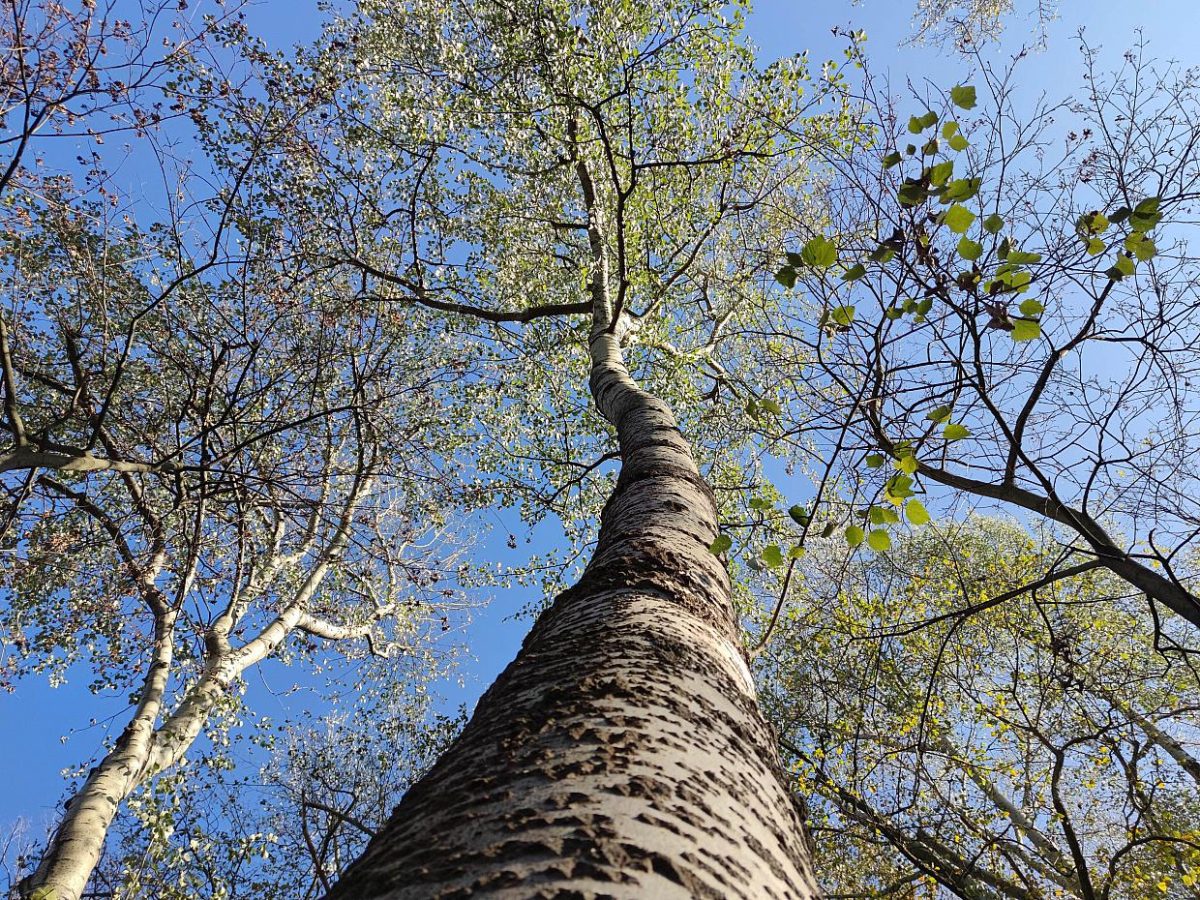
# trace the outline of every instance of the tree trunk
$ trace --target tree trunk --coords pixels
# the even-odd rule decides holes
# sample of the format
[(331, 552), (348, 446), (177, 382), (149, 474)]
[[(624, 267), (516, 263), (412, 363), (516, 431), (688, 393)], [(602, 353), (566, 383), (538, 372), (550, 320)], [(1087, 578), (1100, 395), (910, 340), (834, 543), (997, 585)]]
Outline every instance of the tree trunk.
[(638, 388), (622, 363), (618, 336), (599, 328), (592, 341), (592, 393), (599, 410), (617, 429), (623, 464), (618, 483), (603, 512), (598, 547), (581, 580), (540, 616), (518, 655), (483, 697), (464, 732), (427, 775), (406, 794), (387, 825), (329, 894), (329, 898), (605, 897), (622, 898), (818, 898), (800, 816), (782, 774), (773, 737), (761, 714), (739, 639), (725, 566), (707, 550), (717, 533), (717, 507), (666, 404)]
[[(102, 854), (105, 837), (120, 805), (144, 778), (154, 741), (155, 722), (163, 703), (173, 657), (174, 626), (177, 614), (162, 605), (156, 619), (154, 648), (141, 696), (134, 715), (113, 749), (91, 772), (80, 789), (72, 798), (35, 871), (19, 885), (21, 896), (39, 900), (78, 900)], [(159, 604), (166, 601), (158, 595)]]

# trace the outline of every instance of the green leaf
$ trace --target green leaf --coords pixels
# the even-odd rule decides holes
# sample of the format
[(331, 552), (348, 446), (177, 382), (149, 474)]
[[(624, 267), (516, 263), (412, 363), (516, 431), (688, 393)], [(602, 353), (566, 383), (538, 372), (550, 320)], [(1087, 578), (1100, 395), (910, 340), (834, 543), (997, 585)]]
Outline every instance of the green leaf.
[(1091, 256), (1095, 256), (1104, 252), (1108, 248), (1104, 241), (1096, 237), (1087, 238), (1087, 243), (1086, 252)]
[(883, 161), (884, 168), (891, 168), (899, 164), (902, 160), (902, 156), (898, 151), (894, 151), (884, 156)]
[(1041, 336), (1041, 331), (1040, 324), (1035, 320), (1024, 318), (1018, 318), (1014, 320), (1014, 327), (1010, 334), (1014, 341), (1019, 342), (1034, 340)]
[(793, 505), (788, 510), (789, 514), (794, 521), (802, 527), (806, 527), (809, 523), (811, 519), (805, 508), (799, 505)]
[(925, 114), (919, 117), (911, 117), (908, 124), (909, 133), (918, 134), (925, 129), (937, 123), (938, 117), (936, 113), (928, 110)]
[(856, 307), (852, 305), (835, 307), (829, 311), (829, 318), (837, 325), (843, 327), (849, 327), (854, 320)]
[(782, 566), (784, 562), (782, 548), (774, 543), (763, 548), (761, 555), (762, 562), (771, 568), (776, 568)]
[(878, 506), (873, 506), (869, 508), (868, 515), (870, 523), (874, 525), (898, 524), (899, 520), (899, 516), (894, 510), (888, 507)]
[(782, 409), (779, 403), (772, 399), (761, 399), (758, 404), (760, 408), (774, 415), (778, 416), (782, 414)]
[(1043, 304), (1034, 299), (1027, 299), (1020, 304), (1019, 308), (1022, 314), (1027, 317), (1033, 317), (1041, 314), (1044, 310)]
[(952, 407), (948, 405), (939, 406), (927, 413), (926, 418), (938, 424), (948, 421), (952, 412)]
[(727, 534), (719, 534), (707, 550), (714, 555), (720, 555), (728, 551), (732, 545), (732, 540)]
[(920, 182), (905, 181), (898, 190), (898, 199), (901, 205), (908, 206), (914, 206), (919, 205), (924, 202), (928, 197), (928, 191)]
[(956, 152), (960, 152), (966, 149), (969, 145), (968, 140), (961, 134), (955, 134), (948, 139), (949, 147)]
[[(912, 496), (914, 492), (912, 488), (913, 478), (903, 474), (898, 474), (890, 478), (885, 486), (885, 494), (888, 500), (897, 505), (905, 498)], [(889, 517), (888, 521), (895, 521)]]
[(957, 247), (958, 254), (963, 258), (967, 260), (972, 261), (979, 259), (983, 252), (983, 245), (964, 236), (960, 240)]
[(928, 523), (931, 519), (930, 515), (922, 503), (916, 499), (910, 499), (907, 503), (904, 510), (906, 517), (910, 523), (916, 526), (920, 526)]
[(942, 137), (947, 140), (953, 137), (958, 132), (959, 126), (956, 121), (951, 120), (944, 123), (943, 124), (940, 132)]
[(862, 544), (865, 537), (863, 528), (856, 526), (850, 526), (845, 529), (845, 536), (848, 544), (851, 548), (855, 548)]
[(982, 180), (976, 178), (950, 180), (941, 195), (941, 202), (948, 203), (967, 200), (977, 195)]
[(771, 508), (773, 504), (769, 501), (759, 497), (753, 497), (749, 500), (748, 505), (751, 509), (760, 510), (766, 510)]
[(784, 266), (778, 270), (775, 276), (776, 281), (788, 289), (792, 289), (795, 285), (797, 276), (795, 269), (790, 266)]
[(869, 258), (874, 262), (887, 263), (895, 256), (894, 252), (888, 245), (882, 244), (869, 254)]
[(891, 540), (887, 531), (881, 529), (877, 529), (871, 531), (867, 538), (868, 547), (877, 552), (883, 552), (891, 548)]
[(910, 475), (915, 473), (919, 467), (919, 462), (915, 456), (910, 454), (900, 457), (894, 464), (901, 472)]
[(797, 560), (801, 558), (805, 555), (805, 548), (801, 545), (795, 545), (788, 549), (787, 557), (791, 560)]
[(945, 184), (953, 173), (953, 161), (946, 161), (932, 166), (929, 171), (930, 182), (934, 185), (940, 186)]
[(1145, 232), (1150, 230), (1161, 221), (1162, 215), (1158, 210), (1160, 199), (1156, 197), (1151, 197), (1143, 200), (1136, 205), (1129, 217), (1131, 227), (1136, 231)]
[(953, 423), (949, 423), (943, 430), (942, 435), (948, 441), (953, 441), (963, 439), (970, 436), (970, 432), (964, 425)]
[(1106, 273), (1110, 280), (1119, 281), (1126, 277), (1133, 276), (1135, 269), (1135, 264), (1132, 258), (1124, 254), (1118, 254), (1113, 266)]
[(965, 233), (977, 217), (970, 210), (956, 203), (942, 214), (942, 222), (953, 232), (959, 234)]
[(997, 234), (1004, 228), (1004, 219), (997, 214), (993, 213), (986, 218), (983, 223), (984, 230), (991, 234)]
[(879, 454), (868, 454), (865, 458), (865, 463), (868, 468), (875, 469), (881, 467), (884, 462), (884, 457)]
[(833, 265), (837, 259), (837, 250), (833, 242), (819, 234), (806, 243), (801, 252), (801, 257), (805, 265), (819, 269), (827, 268)]
[(846, 282), (851, 282), (859, 279), (865, 276), (867, 269), (859, 262), (847, 270), (842, 276), (842, 280)]
[(1014, 266), (1033, 264), (1039, 262), (1042, 258), (1041, 254), (1014, 249), (1011, 250), (1006, 258), (1007, 263)]
[(965, 110), (969, 110), (975, 107), (977, 99), (975, 86), (956, 86), (951, 89), (950, 93), (951, 99), (953, 104)]
[(1107, 229), (1110, 223), (1108, 218), (1102, 213), (1098, 211), (1091, 211), (1080, 216), (1077, 222), (1077, 228), (1080, 233), (1084, 235), (1093, 235), (1101, 233)]
[(1135, 230), (1124, 239), (1124, 246), (1138, 261), (1147, 261), (1153, 258), (1157, 252), (1155, 243), (1141, 232)]

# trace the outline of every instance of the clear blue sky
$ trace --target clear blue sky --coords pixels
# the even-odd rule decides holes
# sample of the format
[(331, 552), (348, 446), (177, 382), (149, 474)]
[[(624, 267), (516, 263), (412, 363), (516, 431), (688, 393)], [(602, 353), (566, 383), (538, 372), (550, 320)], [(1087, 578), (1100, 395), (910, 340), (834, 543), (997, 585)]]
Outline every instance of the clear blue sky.
[[(60, 770), (87, 761), (104, 740), (104, 725), (88, 727), (89, 720), (111, 717), (118, 731), (124, 724), (125, 703), (119, 698), (98, 698), (87, 693), (87, 675), (82, 673), (57, 689), (29, 679), (14, 694), (0, 696), (0, 772), (7, 776), (0, 797), (0, 835), (18, 816), (30, 820), (35, 831), (52, 818), (63, 789)], [(868, 34), (868, 54), (877, 73), (887, 71), (898, 89), (906, 79), (929, 80), (944, 87), (967, 80), (972, 65), (953, 54), (936, 48), (898, 46), (911, 32), (911, 14), (916, 0), (863, 0), (857, 7), (844, 0), (762, 0), (749, 21), (749, 33), (766, 60), (808, 49), (813, 60), (839, 55), (844, 42), (830, 34), (834, 26), (864, 28)], [(1199, 64), (1200, 26), (1196, 25), (1196, 0), (1090, 0), (1061, 0), (1060, 19), (1049, 26), (1048, 50), (1035, 55), (1023, 68), (1021, 94), (1031, 98), (1044, 90), (1054, 96), (1079, 86), (1081, 66), (1073, 34), (1085, 24), (1090, 44), (1104, 48), (1104, 58), (1115, 66), (1141, 27), (1153, 57)], [(516, 651), (528, 623), (507, 620), (530, 599), (524, 591), (504, 591), (476, 619), (468, 635), (478, 660), (464, 670), (465, 685), (447, 685), (448, 706), (473, 702)], [(274, 47), (283, 48), (312, 37), (321, 25), (316, 0), (264, 0), (250, 8), (251, 27)], [(250, 676), (252, 696), (266, 714), (280, 716), (284, 700), (273, 696), (270, 687), (283, 688), (296, 674), (268, 666)], [(1011, 20), (1003, 45), (988, 52), (992, 59), (1003, 60), (1034, 36), (1032, 22), (1019, 14)], [(500, 531), (483, 552), (506, 553)], [(518, 521), (505, 521), (523, 541), (525, 531)], [(201, 13), (208, 4), (194, 1), (191, 10)]]

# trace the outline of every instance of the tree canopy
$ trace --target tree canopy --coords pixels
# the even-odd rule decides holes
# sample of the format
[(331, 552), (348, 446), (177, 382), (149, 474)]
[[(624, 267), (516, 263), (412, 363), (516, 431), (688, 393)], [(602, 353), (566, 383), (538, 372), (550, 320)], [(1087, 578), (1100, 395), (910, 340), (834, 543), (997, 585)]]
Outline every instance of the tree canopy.
[[(744, 630), (720, 670), (748, 690), (746, 734), (760, 735), (751, 672), (780, 744), (745, 749), (748, 771), (772, 772), (777, 749), (809, 834), (792, 836), (830, 896), (998, 898), (1200, 897), (1195, 724), (1200, 512), (1196, 507), (1198, 305), (1190, 217), (1200, 175), (1197, 75), (1135, 46), (1120, 63), (1081, 40), (1080, 91), (1018, 102), (1022, 60), (999, 66), (985, 53), (1013, 4), (920, 2), (917, 36), (953, 40), (976, 56), (969, 78), (896, 96), (872, 67), (862, 31), (840, 31), (837, 60), (761, 59), (743, 33), (748, 4), (713, 0), (402, 0), (364, 0), (329, 15), (316, 41), (280, 53), (221, 3), (192, 20), (176, 2), (140, 11), (13, 1), (5, 29), (7, 157), (0, 187), (0, 479), (0, 624), (8, 636), (0, 674), (6, 688), (87, 669), (95, 691), (129, 695), (127, 717), (76, 775), (61, 822), (14, 876), (27, 896), (239, 896), (324, 896), (365, 848), (386, 846), (392, 804), (421, 804), (424, 770), (437, 778), (503, 715), (483, 711), (455, 743), (462, 717), (437, 709), (429, 685), (447, 671), (461, 608), (508, 578), (527, 587), (527, 614), (622, 588), (675, 598), (731, 596)], [(251, 667), (289, 663), (315, 705), (281, 724), (246, 700)], [(120, 139), (164, 187), (153, 199), (126, 182), (104, 143)], [(532, 669), (562, 612), (543, 617), (492, 702)], [(557, 535), (523, 555), (511, 522)], [(510, 532), (510, 553), (482, 551), (494, 521)], [(656, 497), (629, 484), (658, 477), (686, 486)], [(91, 155), (63, 156), (58, 138), (91, 140)]]

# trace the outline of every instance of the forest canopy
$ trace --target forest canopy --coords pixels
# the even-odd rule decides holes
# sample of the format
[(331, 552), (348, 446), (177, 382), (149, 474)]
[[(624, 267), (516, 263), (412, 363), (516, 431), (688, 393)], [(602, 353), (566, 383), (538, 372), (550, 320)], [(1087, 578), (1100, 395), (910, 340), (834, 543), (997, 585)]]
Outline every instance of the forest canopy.
[[(1133, 900), (1200, 897), (1200, 468), (1200, 307), (1193, 227), (1200, 182), (1200, 73), (1132, 33), (1120, 49), (1056, 19), (1103, 12), (984, 0), (915, 3), (900, 42), (949, 68), (900, 77), (871, 33), (876, 0), (849, 7), (822, 41), (782, 29), (772, 4), (697, 0), (361, 0), (312, 12), (307, 36), (281, 50), (272, 16), (240, 3), (2, 0), (0, 110), (0, 705), (40, 696), (45, 683), (88, 686), (37, 711), (64, 734), (91, 721), (51, 818), (12, 808), (1, 862), (16, 898), (421, 897), (574, 890), (578, 895)], [(453, 690), (495, 648), (500, 621), (528, 637), (482, 698)], [(1070, 58), (1075, 81), (1029, 87), (1050, 53)], [(30, 745), (4, 765), (17, 775), (43, 751)], [(755, 40), (774, 20), (773, 56)]]

